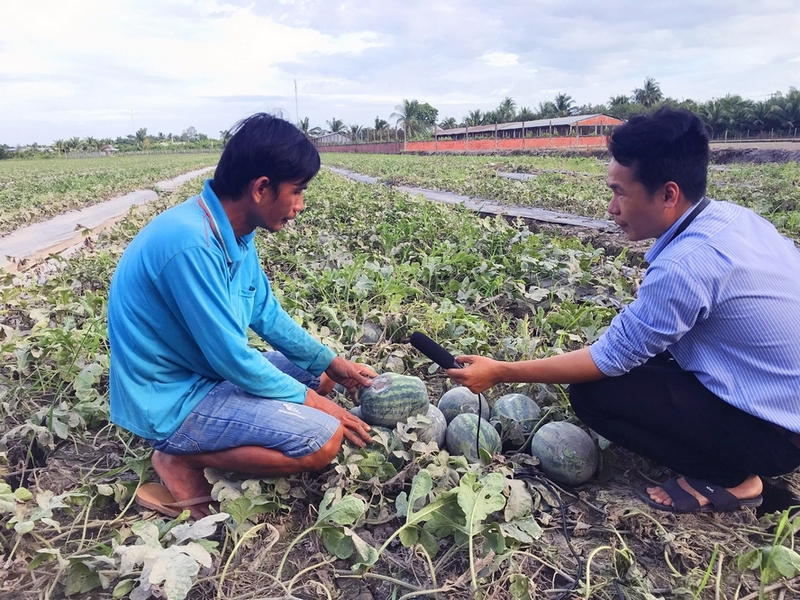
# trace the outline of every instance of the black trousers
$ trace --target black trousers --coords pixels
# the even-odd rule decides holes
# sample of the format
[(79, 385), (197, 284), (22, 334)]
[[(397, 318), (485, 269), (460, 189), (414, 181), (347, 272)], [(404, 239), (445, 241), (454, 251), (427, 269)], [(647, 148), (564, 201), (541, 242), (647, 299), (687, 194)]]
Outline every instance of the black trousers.
[(629, 449), (685, 476), (700, 478), (724, 487), (733, 487), (741, 483), (750, 475), (773, 476), (790, 472), (800, 466), (800, 451), (787, 433), (764, 421), (728, 404), (703, 387), (693, 374), (683, 371), (670, 357), (658, 356), (624, 375), (587, 383), (569, 385), (570, 401), (577, 416), (596, 432), (618, 445)]

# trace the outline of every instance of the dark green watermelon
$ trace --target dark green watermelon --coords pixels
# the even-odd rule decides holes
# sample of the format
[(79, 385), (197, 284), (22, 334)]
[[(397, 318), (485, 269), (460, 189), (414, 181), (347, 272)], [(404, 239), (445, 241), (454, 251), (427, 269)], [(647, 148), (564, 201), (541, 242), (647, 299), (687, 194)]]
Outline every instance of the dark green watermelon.
[(496, 400), (492, 408), (490, 421), (500, 434), (504, 442), (508, 443), (509, 447), (517, 449), (523, 447), (539, 420), (541, 411), (538, 405), (528, 396), (521, 394), (514, 393), (502, 396)]
[[(463, 413), (454, 417), (447, 427), (446, 438), (447, 449), (452, 454), (465, 456), (469, 462), (477, 462), (479, 458), (476, 449), (476, 440), (478, 433), (478, 427), (479, 417), (473, 413)], [(480, 448), (491, 454), (499, 453), (502, 446), (500, 436), (488, 421), (480, 418)]]
[(370, 387), (363, 388), (360, 392), (360, 407), (363, 420), (371, 425), (379, 425), (392, 428), (399, 422), (405, 420), (411, 416), (425, 413), (430, 402), (425, 385), (419, 378), (392, 373), (385, 373), (373, 379)]
[[(444, 415), (449, 424), (457, 415), (464, 413), (478, 413), (478, 396), (465, 387), (459, 386), (451, 389), (444, 393), (438, 401), (437, 406)], [(481, 398), (481, 417), (487, 420), (490, 416), (490, 409), (485, 400)]]
[(537, 457), (545, 474), (558, 482), (570, 485), (577, 485), (585, 482), (595, 473), (598, 463), (598, 453), (596, 445), (591, 436), (578, 426), (565, 421), (548, 423), (541, 427), (534, 436), (531, 442), (531, 454)]

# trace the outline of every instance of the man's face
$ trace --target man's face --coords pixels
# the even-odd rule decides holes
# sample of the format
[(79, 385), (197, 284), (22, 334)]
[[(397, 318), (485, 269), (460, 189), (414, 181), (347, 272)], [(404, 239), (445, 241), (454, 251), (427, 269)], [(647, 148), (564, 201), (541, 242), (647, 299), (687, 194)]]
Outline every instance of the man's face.
[(259, 207), (260, 225), (271, 232), (277, 232), (290, 221), (296, 218), (298, 214), (304, 210), (303, 194), (308, 185), (295, 182), (283, 182), (279, 184), (277, 194), (270, 189), (269, 197), (262, 202)]
[(612, 197), (607, 210), (612, 216), (616, 224), (622, 228), (629, 240), (635, 241), (659, 237), (670, 225), (665, 221), (664, 204), (658, 200), (659, 193), (649, 194), (643, 184), (635, 180), (633, 169), (622, 165), (612, 159), (608, 167), (607, 185), (612, 190)]

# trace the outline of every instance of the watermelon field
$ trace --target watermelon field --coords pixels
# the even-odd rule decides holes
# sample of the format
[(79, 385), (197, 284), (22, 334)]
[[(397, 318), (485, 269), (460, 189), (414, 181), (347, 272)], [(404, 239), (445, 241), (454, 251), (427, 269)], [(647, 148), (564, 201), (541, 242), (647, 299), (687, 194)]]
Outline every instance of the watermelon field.
[[(273, 479), (255, 479), (207, 470), (221, 513), (196, 522), (164, 518), (137, 507), (132, 499), (139, 484), (154, 479), (147, 445), (108, 422), (108, 345), (105, 320), (108, 285), (117, 261), (129, 241), (155, 214), (201, 190), (201, 178), (131, 213), (78, 254), (20, 274), (0, 273), (0, 414), (0, 563), (0, 598), (341, 599), (363, 600), (458, 599), (785, 599), (800, 595), (800, 554), (794, 549), (800, 518), (790, 506), (800, 490), (797, 473), (766, 482), (773, 495), (759, 515), (749, 510), (723, 515), (672, 515), (653, 511), (637, 497), (644, 487), (667, 477), (665, 469), (597, 439), (598, 469), (587, 482), (569, 486), (539, 477), (538, 459), (516, 448), (513, 432), (504, 429), (503, 452), (473, 454), (474, 463), (423, 435), (431, 419), (415, 415), (390, 428), (373, 428), (374, 443), (362, 450), (348, 445), (323, 472)], [(256, 245), (277, 297), (296, 321), (338, 353), (384, 373), (419, 378), (432, 405), (453, 387), (438, 367), (408, 344), (410, 333), (422, 330), (455, 354), (478, 353), (511, 361), (559, 354), (595, 341), (621, 307), (632, 300), (644, 271), (640, 253), (613, 234), (590, 242), (576, 230), (498, 217), (486, 217), (405, 194), (390, 186), (358, 183), (323, 169), (308, 187), (305, 213), (278, 234), (258, 233)], [(323, 163), (378, 177), (382, 182), (417, 186), (604, 218), (605, 159), (586, 157), (325, 155)], [(710, 195), (751, 206), (796, 240), (800, 234), (800, 166), (790, 164), (720, 165), (712, 169)], [(494, 388), (484, 396), (490, 410), (504, 394), (524, 394), (534, 400), (538, 411), (533, 431), (558, 422), (579, 426), (561, 386), (519, 385)], [(0, 211), (8, 228), (29, 218), (2, 194), (25, 179), (44, 179), (50, 162), (0, 164)], [(133, 186), (203, 165), (144, 165), (114, 161), (120, 172), (106, 176)], [(65, 198), (82, 185), (60, 173)], [(500, 172), (536, 175), (523, 181), (497, 176)], [(349, 409), (353, 399), (335, 395)]]
[(134, 155), (78, 159), (8, 160), (0, 161), (0, 236), (4, 235), (18, 227), (45, 220), (67, 211), (77, 209), (154, 184), (158, 182), (192, 170), (215, 165), (219, 157), (219, 153), (195, 154)]

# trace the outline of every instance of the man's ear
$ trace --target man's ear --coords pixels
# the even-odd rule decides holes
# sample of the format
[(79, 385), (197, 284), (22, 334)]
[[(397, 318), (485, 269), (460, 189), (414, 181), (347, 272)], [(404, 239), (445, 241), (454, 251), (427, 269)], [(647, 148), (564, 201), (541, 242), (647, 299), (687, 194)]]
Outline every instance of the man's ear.
[(663, 188), (665, 208), (675, 208), (681, 200), (681, 192), (678, 184), (672, 181), (665, 183)]
[(271, 197), (272, 191), (269, 178), (265, 176), (262, 176), (253, 180), (250, 189), (252, 198), (255, 203), (259, 203), (263, 200)]

